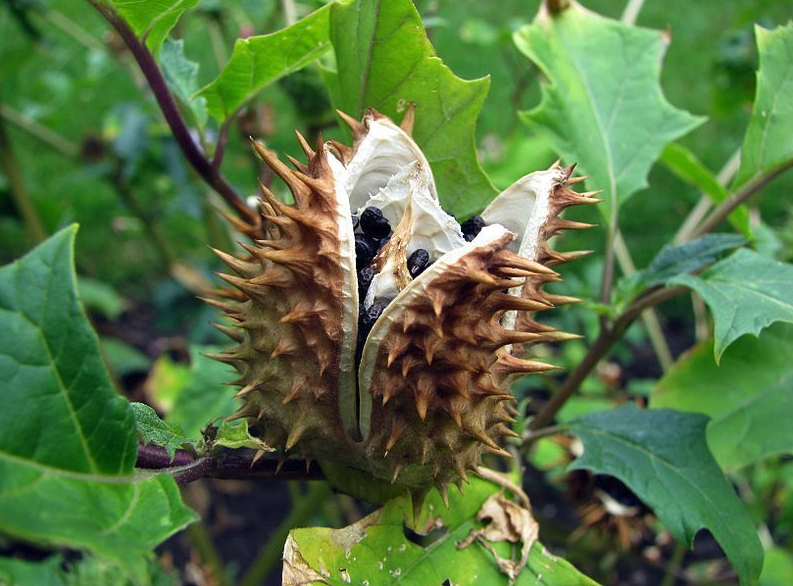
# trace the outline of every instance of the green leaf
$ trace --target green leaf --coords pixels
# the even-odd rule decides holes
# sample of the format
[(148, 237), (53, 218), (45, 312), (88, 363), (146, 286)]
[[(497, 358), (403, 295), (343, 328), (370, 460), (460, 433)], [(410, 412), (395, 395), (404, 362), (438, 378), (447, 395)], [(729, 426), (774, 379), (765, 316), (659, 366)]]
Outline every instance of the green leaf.
[(744, 505), (738, 498), (708, 449), (705, 436), (706, 417), (699, 414), (683, 413), (672, 410), (641, 410), (631, 403), (616, 409), (583, 416), (571, 423), (571, 431), (581, 439), (584, 445), (584, 454), (571, 464), (572, 469), (589, 469), (596, 473), (614, 476), (626, 484), (644, 502), (651, 507), (676, 539), (690, 546), (697, 532), (704, 527), (711, 532), (736, 570), (742, 584), (753, 584), (762, 570), (763, 551), (754, 526)]
[(59, 556), (52, 556), (38, 562), (34, 562), (17, 559), (0, 557), (0, 585), (5, 586), (65, 586), (60, 569), (63, 559)]
[(176, 450), (188, 445), (197, 443), (198, 439), (187, 438), (180, 427), (166, 422), (161, 419), (153, 408), (142, 403), (132, 403), (138, 435), (143, 442), (163, 447), (173, 459)]
[(331, 3), (290, 26), (271, 34), (251, 37), (237, 40), (231, 57), (219, 76), (198, 93), (206, 99), (209, 113), (222, 123), (265, 86), (304, 67), (327, 51), (330, 47), (328, 26)]
[(331, 22), (331, 34), (338, 70), (336, 91), (331, 92), (336, 107), (355, 117), (360, 117), (366, 108), (372, 107), (398, 121), (409, 104), (414, 103), (416, 108), (413, 136), (430, 163), (443, 207), (463, 218), (481, 210), (493, 197), (496, 191), (480, 167), (476, 157), (475, 140), (475, 123), (487, 95), (490, 80), (486, 78), (469, 81), (457, 77), (437, 56), (427, 37), (416, 9), (410, 0), (358, 0), (350, 4), (333, 6)]
[(737, 189), (793, 161), (793, 103), (790, 98), (793, 93), (793, 69), (790, 65), (793, 60), (793, 22), (770, 31), (759, 26), (755, 26), (760, 62), (757, 77), (757, 90), (752, 114), (741, 150), (741, 163), (732, 188)]
[[(89, 555), (81, 557), (80, 561), (65, 563), (61, 556), (55, 555), (36, 562), (0, 557), (0, 585), (5, 586), (133, 586), (131, 582), (120, 567)], [(149, 565), (147, 577), (152, 586), (176, 586), (176, 576), (167, 572), (153, 561)]]
[(673, 278), (698, 270), (715, 262), (722, 253), (744, 245), (746, 241), (743, 236), (734, 234), (707, 234), (695, 240), (679, 245), (666, 245), (646, 268), (620, 280), (617, 286), (617, 298), (629, 300), (646, 288), (665, 284)]
[(97, 339), (77, 301), (72, 263), (75, 226), (62, 231), (13, 264), (0, 268), (0, 388), (3, 394), (3, 408), (0, 412), (0, 457), (51, 466), (77, 473), (111, 475), (128, 474), (133, 471), (136, 454), (136, 440), (132, 413), (126, 400), (116, 394), (108, 378), (98, 350)]
[(198, 90), (198, 76), (199, 64), (188, 59), (184, 53), (184, 40), (177, 40), (165, 39), (159, 57), (159, 62), (169, 87), (182, 104), (190, 111), (197, 127), (202, 130), (207, 124), (207, 106), (205, 97), (195, 95)]
[(137, 445), (132, 409), (126, 401), (114, 392), (101, 360), (97, 340), (77, 300), (73, 260), (75, 226), (58, 233), (18, 261), (0, 269), (0, 391), (4, 405), (0, 413), (0, 531), (32, 541), (84, 548), (115, 561), (140, 580), (145, 575), (146, 559), (152, 555), (150, 549), (194, 519), (193, 513), (182, 504), (172, 478), (159, 477), (142, 480), (133, 477)]
[[(285, 565), (284, 586), (313, 583), (299, 580), (318, 576), (332, 586), (379, 584), (442, 584), (448, 582), (457, 586), (490, 585), (508, 585), (508, 578), (499, 571), (492, 555), (477, 542), (458, 550), (457, 543), (465, 539), (471, 531), (482, 527), (475, 517), (485, 501), (499, 489), (493, 484), (475, 477), (465, 488), (465, 497), (455, 490), (450, 493), (450, 506), (446, 507), (435, 490), (428, 497), (416, 522), (406, 522), (413, 516), (410, 498), (402, 497), (391, 500), (382, 508), (353, 525), (340, 529), (319, 528), (295, 529), (290, 532), (284, 552)], [(528, 564), (515, 583), (520, 586), (597, 586), (595, 582), (580, 573), (568, 562), (550, 554), (538, 541), (531, 548)], [(425, 547), (408, 540), (405, 536), (405, 525), (421, 533), (433, 528), (440, 534)], [(509, 558), (510, 550), (505, 543), (494, 543), (495, 550), (503, 557)]]
[(111, 286), (94, 279), (79, 276), (77, 280), (79, 293), (79, 297), (84, 307), (89, 310), (94, 311), (111, 320), (114, 320), (120, 316), (124, 309), (124, 299)]
[(267, 451), (275, 451), (275, 449), (269, 446), (262, 440), (250, 434), (247, 421), (243, 420), (237, 420), (232, 422), (226, 421), (222, 422), (217, 432), (214, 442), (215, 445), (233, 449), (246, 448)]
[(144, 39), (149, 50), (156, 55), (165, 39), (184, 12), (196, 6), (201, 0), (110, 0), (110, 2), (138, 36)]
[(100, 343), (102, 354), (112, 373), (118, 376), (123, 376), (134, 373), (145, 373), (149, 371), (152, 361), (147, 355), (134, 347), (116, 338), (102, 337)]
[[(660, 162), (675, 175), (683, 181), (690, 184), (709, 197), (713, 203), (719, 204), (726, 199), (728, 195), (726, 188), (720, 183), (718, 179), (689, 149), (678, 143), (673, 143), (666, 146), (661, 155)], [(749, 209), (743, 204), (735, 209), (729, 216), (729, 220), (733, 226), (747, 238), (751, 238), (752, 232), (749, 222)]]
[(158, 359), (150, 376), (149, 383), (152, 401), (164, 413), (167, 422), (184, 430), (186, 436), (197, 438), (201, 436), (201, 429), (212, 420), (226, 417), (234, 413), (237, 408), (234, 398), (234, 391), (227, 385), (230, 378), (230, 370), (228, 366), (204, 355), (219, 352), (218, 348), (211, 346), (190, 346), (190, 366), (173, 362), (168, 356), (164, 355)]
[(670, 105), (663, 96), (659, 81), (661, 64), (667, 41), (664, 33), (630, 26), (597, 15), (572, 2), (569, 8), (551, 16), (543, 9), (532, 24), (517, 31), (514, 36), (515, 43), (544, 73), (550, 81), (542, 86), (542, 101), (537, 108), (521, 115), (530, 128), (545, 138), (564, 159), (577, 163), (584, 174), (590, 177), (588, 185), (603, 190), (604, 201), (598, 207), (609, 224), (616, 225), (619, 206), (636, 192), (647, 186), (647, 174), (665, 146), (700, 124), (703, 120)]
[(765, 561), (759, 582), (759, 586), (788, 586), (793, 583), (793, 555), (788, 551), (780, 547), (774, 547), (766, 552)]
[(671, 285), (684, 285), (696, 291), (710, 307), (715, 323), (715, 338), (714, 351), (717, 363), (726, 348), (739, 337), (745, 334), (758, 335), (762, 329), (777, 321), (793, 322), (793, 265), (779, 262), (748, 249), (740, 249), (736, 253), (714, 265), (699, 275), (681, 275), (667, 281)]
[(793, 327), (787, 324), (775, 324), (762, 332), (759, 338), (743, 337), (726, 350), (718, 366), (714, 361), (711, 344), (699, 346), (677, 362), (655, 387), (651, 396), (651, 405), (707, 414), (711, 419), (707, 428), (708, 443), (720, 465), (730, 469), (737, 469), (773, 455), (793, 452), (793, 427), (780, 420), (780, 414), (793, 412)]

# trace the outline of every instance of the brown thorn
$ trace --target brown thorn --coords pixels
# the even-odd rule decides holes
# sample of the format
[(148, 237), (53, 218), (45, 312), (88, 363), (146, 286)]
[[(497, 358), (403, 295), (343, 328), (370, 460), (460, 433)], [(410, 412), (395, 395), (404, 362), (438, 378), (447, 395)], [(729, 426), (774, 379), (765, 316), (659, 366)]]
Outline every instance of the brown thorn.
[(294, 131), (296, 135), (298, 141), (300, 145), (306, 156), (310, 158), (314, 156), (315, 152), (311, 148), (303, 135), (296, 128)]
[(357, 140), (358, 138), (362, 136), (366, 133), (366, 129), (364, 124), (360, 121), (350, 116), (341, 110), (337, 109), (336, 111), (339, 116), (350, 128), (353, 134), (353, 138)]

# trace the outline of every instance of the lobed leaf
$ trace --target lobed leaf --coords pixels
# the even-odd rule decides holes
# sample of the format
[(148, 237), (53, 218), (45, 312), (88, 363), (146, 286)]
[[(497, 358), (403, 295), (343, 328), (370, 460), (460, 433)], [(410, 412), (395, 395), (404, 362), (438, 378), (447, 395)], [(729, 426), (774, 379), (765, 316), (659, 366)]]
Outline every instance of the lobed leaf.
[(422, 149), (433, 170), (440, 199), (445, 208), (463, 218), (480, 211), (497, 193), (477, 162), (475, 143), (475, 124), (487, 94), (490, 79), (464, 80), (454, 75), (437, 56), (427, 37), (418, 13), (411, 0), (358, 0), (350, 4), (334, 6), (331, 19), (331, 37), (337, 61), (336, 91), (331, 91), (335, 107), (355, 117), (360, 117), (365, 109), (372, 107), (398, 121), (411, 102), (416, 105), (413, 137)]
[(196, 6), (201, 0), (108, 0), (138, 36), (144, 39), (149, 50), (156, 55), (165, 39), (181, 17), (184, 12)]
[(175, 451), (189, 444), (195, 444), (199, 440), (186, 437), (179, 426), (170, 424), (162, 420), (153, 408), (142, 403), (131, 403), (135, 416), (135, 421), (139, 437), (145, 443), (156, 445), (165, 448), (171, 458), (175, 456)]
[(589, 184), (603, 190), (604, 201), (598, 207), (609, 224), (616, 224), (618, 209), (631, 195), (647, 186), (647, 174), (665, 146), (699, 125), (704, 119), (673, 107), (665, 99), (659, 82), (660, 68), (667, 41), (664, 33), (626, 25), (589, 12), (572, 0), (568, 8), (552, 16), (542, 9), (532, 24), (518, 30), (513, 37), (517, 47), (539, 67), (549, 80), (542, 87), (542, 101), (537, 108), (521, 114), (524, 122), (547, 141), (565, 160), (578, 163), (580, 171), (589, 176)]
[(761, 176), (793, 162), (793, 102), (789, 99), (793, 89), (793, 69), (790, 64), (793, 60), (793, 22), (772, 30), (767, 30), (759, 26), (755, 26), (759, 55), (759, 66), (755, 102), (741, 151), (741, 163), (733, 185), (734, 190), (755, 180)]
[(774, 455), (793, 453), (793, 426), (780, 422), (780, 414), (793, 412), (793, 363), (790, 359), (793, 354), (793, 326), (780, 323), (773, 325), (761, 333), (759, 338), (743, 337), (725, 351), (719, 364), (714, 361), (712, 343), (699, 346), (680, 359), (659, 382), (651, 394), (651, 407), (662, 407), (702, 413), (711, 417), (706, 430), (708, 443), (721, 467), (735, 470)]
[[(295, 529), (290, 532), (284, 552), (284, 586), (313, 583), (318, 580), (331, 585), (420, 584), (491, 585), (508, 584), (508, 579), (498, 568), (491, 553), (475, 542), (461, 550), (457, 544), (482, 525), (476, 520), (477, 513), (490, 496), (498, 492), (497, 486), (476, 477), (466, 487), (464, 496), (453, 489), (448, 509), (435, 490), (427, 499), (415, 523), (406, 522), (413, 514), (409, 497), (401, 497), (391, 500), (382, 508), (353, 525), (340, 529), (319, 528)], [(515, 583), (520, 586), (597, 586), (595, 582), (577, 571), (569, 562), (551, 555), (540, 543), (535, 541), (530, 552), (528, 564)], [(425, 547), (406, 539), (405, 526), (416, 532), (425, 533), (432, 530)], [(502, 556), (509, 558), (509, 548), (503, 548), (507, 543), (494, 543), (495, 550)]]
[(128, 403), (114, 391), (102, 364), (97, 340), (78, 302), (73, 264), (74, 226), (58, 233), (18, 261), (0, 269), (0, 391), (4, 405), (0, 413), (0, 532), (35, 542), (85, 548), (116, 562), (141, 582), (146, 574), (146, 561), (153, 547), (194, 519), (193, 513), (182, 504), (175, 482), (168, 476), (142, 479), (132, 476), (138, 447), (132, 410)]
[(570, 423), (571, 430), (584, 443), (584, 454), (571, 464), (572, 469), (589, 469), (596, 473), (614, 476), (623, 482), (644, 502), (653, 509), (676, 540), (691, 545), (698, 530), (705, 528), (711, 532), (738, 573), (741, 584), (752, 584), (758, 579), (763, 563), (763, 549), (747, 510), (737, 496), (708, 449), (705, 436), (707, 417), (699, 414), (684, 413), (672, 410), (642, 410), (630, 403), (616, 409), (582, 416)]
[(680, 275), (669, 280), (669, 285), (684, 285), (696, 291), (708, 305), (714, 317), (715, 327), (714, 353), (717, 363), (726, 348), (743, 334), (758, 335), (762, 329), (777, 321), (793, 323), (793, 265), (779, 262), (751, 250), (742, 248), (729, 257), (712, 266), (699, 275)]
[(329, 17), (333, 2), (317, 10), (298, 22), (274, 33), (237, 40), (231, 57), (218, 77), (200, 91), (198, 96), (206, 99), (208, 112), (220, 122), (225, 121), (258, 92), (271, 83), (304, 67), (330, 49), (329, 29)]
[(202, 130), (207, 124), (207, 109), (206, 98), (195, 95), (198, 90), (198, 78), (199, 64), (188, 59), (184, 53), (184, 40), (177, 40), (165, 39), (159, 55), (159, 62), (168, 86), (181, 103), (189, 110), (197, 127)]

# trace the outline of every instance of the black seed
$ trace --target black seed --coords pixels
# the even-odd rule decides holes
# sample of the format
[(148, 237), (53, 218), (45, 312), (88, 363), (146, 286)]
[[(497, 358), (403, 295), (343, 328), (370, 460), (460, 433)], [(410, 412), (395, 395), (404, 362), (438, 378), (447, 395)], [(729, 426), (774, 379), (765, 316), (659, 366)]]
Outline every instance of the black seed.
[(466, 241), (472, 241), (486, 224), (481, 216), (475, 215), (470, 218), (461, 224), (461, 230)]
[(415, 278), (425, 270), (429, 261), (429, 254), (427, 250), (423, 249), (416, 249), (410, 256), (407, 261), (408, 270), (411, 276)]
[(374, 277), (374, 271), (372, 267), (368, 266), (360, 269), (358, 273), (358, 284), (359, 296), (363, 297), (368, 289)]
[(381, 303), (375, 303), (367, 309), (365, 314), (362, 320), (362, 325), (369, 331), (373, 325), (383, 312), (387, 304)]
[(368, 207), (361, 213), (360, 222), (361, 229), (366, 235), (378, 240), (386, 237), (390, 234), (391, 228), (387, 219), (382, 215), (382, 211), (378, 208), (374, 207)]
[(371, 243), (363, 234), (355, 234), (355, 241), (356, 263), (357, 267), (361, 268), (369, 264), (374, 257), (376, 252)]
[(359, 226), (360, 221), (358, 217), (358, 216), (353, 215), (352, 217), (352, 221), (353, 229), (356, 230)]

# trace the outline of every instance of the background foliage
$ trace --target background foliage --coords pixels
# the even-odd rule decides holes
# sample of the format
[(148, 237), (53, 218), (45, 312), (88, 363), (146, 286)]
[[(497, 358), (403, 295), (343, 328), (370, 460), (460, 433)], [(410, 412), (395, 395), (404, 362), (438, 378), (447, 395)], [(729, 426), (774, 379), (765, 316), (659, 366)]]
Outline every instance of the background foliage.
[[(555, 313), (552, 323), (587, 337), (547, 352), (572, 371), (599, 340), (604, 320), (618, 318), (647, 288), (685, 286), (701, 296), (680, 295), (662, 306), (657, 321), (636, 322), (555, 417), (576, 439), (538, 438), (510, 472), (528, 488), (545, 545), (603, 584), (701, 584), (757, 581), (764, 549), (763, 586), (793, 583), (793, 472), (788, 418), (793, 408), (789, 356), (793, 302), (790, 173), (764, 183), (792, 160), (793, 28), (787, 1), (644, 2), (635, 28), (619, 20), (626, 6), (609, 0), (589, 0), (557, 21), (537, 14), (541, 2), (504, 0), (495, 11), (488, 3), (444, 0), (346, 2), (132, 2), (112, 0), (113, 6), (153, 54), (199, 148), (241, 195), (254, 195), (258, 181), (282, 189), (250, 154), (249, 135), (280, 152), (295, 153), (294, 127), (309, 137), (345, 139), (332, 108), (357, 116), (368, 106), (399, 118), (410, 100), (424, 104), (413, 133), (433, 166), (444, 205), (462, 219), (480, 210), (500, 188), (561, 156), (590, 176), (586, 188), (604, 190), (602, 205), (575, 215), (600, 227), (563, 237), (562, 250), (589, 249), (599, 253), (566, 266), (558, 292), (581, 296), (586, 303)], [(311, 524), (342, 527), (373, 511), (345, 497), (332, 497), (324, 483), (201, 481), (179, 491), (171, 476), (135, 469), (135, 422), (149, 421), (147, 441), (204, 454), (225, 445), (259, 447), (246, 428), (216, 427), (234, 408), (225, 367), (203, 356), (227, 341), (207, 324), (218, 317), (196, 297), (212, 286), (216, 263), (206, 244), (230, 250), (234, 238), (214, 209), (224, 203), (191, 168), (123, 41), (89, 2), (10, 0), (0, 9), (0, 264), (0, 427), (0, 584), (218, 583), (250, 585), (281, 578), (278, 563), (289, 528)], [(473, 559), (453, 549), (449, 539), (407, 540), (401, 519), (411, 506), (395, 499), (371, 522), (371, 551), (405, 545), (411, 555), (494, 570), (488, 556)], [(620, 479), (645, 504), (658, 516), (592, 516), (606, 477)], [(731, 213), (722, 233), (699, 238), (686, 219), (759, 183), (763, 191)], [(550, 585), (589, 580), (538, 544), (532, 550), (528, 575)], [(478, 481), (443, 518), (451, 534), (466, 535), (490, 489)], [(320, 552), (333, 530), (304, 530), (289, 537), (312, 567), (339, 563), (345, 551)], [(520, 380), (514, 390), (530, 415), (564, 385), (563, 377)], [(603, 265), (613, 261), (618, 281), (611, 295), (602, 283)], [(120, 398), (115, 391), (156, 408), (165, 423)], [(409, 560), (413, 574), (389, 576), (396, 582), (425, 574), (426, 568)], [(587, 449), (573, 466), (591, 471), (564, 472), (577, 452), (576, 440)], [(154, 547), (198, 517), (203, 518), (158, 550)], [(360, 562), (364, 572), (373, 570), (374, 558)]]

